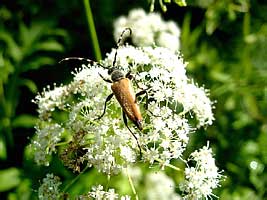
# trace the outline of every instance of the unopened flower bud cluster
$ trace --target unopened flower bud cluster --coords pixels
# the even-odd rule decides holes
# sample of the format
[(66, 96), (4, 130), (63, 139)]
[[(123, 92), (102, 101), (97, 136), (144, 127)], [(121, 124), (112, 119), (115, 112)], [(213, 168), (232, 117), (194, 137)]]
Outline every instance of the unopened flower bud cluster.
[(56, 199), (60, 199), (60, 197), (62, 194), (59, 187), (62, 184), (59, 177), (55, 176), (52, 174), (47, 174), (43, 181), (42, 185), (39, 187), (38, 192), (38, 199), (41, 200)]

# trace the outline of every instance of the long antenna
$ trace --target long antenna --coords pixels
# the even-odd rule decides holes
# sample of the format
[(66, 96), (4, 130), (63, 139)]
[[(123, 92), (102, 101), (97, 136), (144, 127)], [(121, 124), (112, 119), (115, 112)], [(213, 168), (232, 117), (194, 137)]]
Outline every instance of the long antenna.
[(125, 28), (121, 34), (119, 38), (117, 43), (117, 47), (116, 50), (115, 55), (112, 66), (114, 67), (117, 59), (117, 51), (121, 44), (120, 44), (123, 38), (124, 33), (127, 31), (129, 31), (129, 37), (132, 33), (132, 32), (131, 28)]
[[(86, 62), (92, 65), (95, 64), (96, 64), (104, 68), (105, 69), (109, 69), (109, 68), (102, 65), (98, 62), (85, 58), (81, 57), (67, 57), (69, 58), (65, 58), (59, 61), (60, 64), (67, 61), (73, 60), (77, 60)], [(121, 44), (123, 39), (123, 35), (124, 35), (126, 31), (129, 31), (129, 37), (132, 33), (132, 32), (131, 28), (125, 28), (121, 34), (118, 40), (116, 50), (114, 59), (112, 65), (112, 67), (114, 67), (116, 63), (117, 59), (117, 52), (118, 48), (123, 44)]]
[(91, 64), (97, 63), (97, 62), (86, 58), (80, 57), (69, 57), (65, 58), (59, 61), (59, 65), (60, 64), (66, 61), (75, 60), (83, 61), (88, 63)]

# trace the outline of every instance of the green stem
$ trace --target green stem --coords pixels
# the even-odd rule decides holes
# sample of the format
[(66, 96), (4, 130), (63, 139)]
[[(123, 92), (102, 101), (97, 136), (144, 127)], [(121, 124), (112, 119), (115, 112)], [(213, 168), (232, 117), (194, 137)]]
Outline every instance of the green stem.
[(3, 92), (3, 106), (5, 121), (5, 130), (6, 144), (8, 149), (9, 149), (11, 155), (14, 148), (14, 138), (12, 128), (12, 121), (15, 115), (17, 105), (19, 100), (18, 85), (19, 78), (20, 72), (18, 69), (18, 67), (15, 67), (16, 70), (15, 70), (14, 74), (10, 76), (7, 87), (6, 94), (5, 96), (4, 91)]
[(153, 12), (154, 10), (154, 8), (155, 0), (151, 0), (150, 8), (150, 12)]
[(160, 159), (154, 159), (160, 163), (163, 163), (165, 164), (163, 165), (171, 168), (177, 171), (181, 171), (181, 169), (180, 168), (170, 164), (166, 163), (164, 163), (165, 162)]
[(134, 195), (135, 195), (135, 199), (138, 200), (139, 200), (138, 196), (135, 189), (132, 179), (129, 173), (128, 167), (126, 167), (126, 171), (129, 182)]
[(94, 52), (96, 60), (98, 61), (102, 59), (101, 54), (101, 53), (100, 49), (96, 32), (94, 22), (92, 13), (89, 0), (83, 0), (84, 5), (86, 14), (87, 21), (88, 23), (88, 27), (90, 34), (90, 35), (92, 42)]
[(71, 181), (69, 184), (67, 184), (63, 190), (65, 192), (67, 192), (70, 187), (80, 178), (82, 174), (84, 174), (85, 171), (89, 168), (88, 165), (82, 170), (82, 172), (73, 179)]

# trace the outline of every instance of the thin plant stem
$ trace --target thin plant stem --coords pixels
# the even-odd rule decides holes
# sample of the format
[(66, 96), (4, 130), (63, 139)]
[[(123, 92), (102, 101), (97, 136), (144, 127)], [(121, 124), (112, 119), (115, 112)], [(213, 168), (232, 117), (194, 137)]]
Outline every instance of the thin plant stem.
[(160, 163), (163, 163), (165, 164), (163, 165), (173, 169), (177, 171), (181, 171), (181, 169), (173, 165), (166, 163), (164, 163), (165, 162), (160, 159), (154, 159)]
[(173, 169), (177, 171), (181, 171), (181, 169), (173, 165), (169, 164), (165, 164), (165, 166), (166, 166)]
[(154, 8), (155, 0), (151, 0), (150, 8), (150, 12), (153, 12), (154, 10)]
[(63, 190), (65, 193), (71, 186), (72, 185), (80, 178), (80, 176), (89, 168), (88, 165), (82, 170), (82, 172), (73, 179), (71, 181), (69, 184), (67, 184)]
[(94, 54), (97, 61), (101, 60), (102, 58), (101, 53), (97, 36), (95, 26), (91, 9), (89, 0), (83, 0), (87, 20), (88, 26), (89, 31), (92, 42)]
[(126, 171), (129, 182), (134, 195), (135, 195), (135, 199), (138, 200), (139, 200), (139, 199), (134, 186), (132, 180), (132, 179), (129, 173), (128, 168), (129, 167), (126, 167)]

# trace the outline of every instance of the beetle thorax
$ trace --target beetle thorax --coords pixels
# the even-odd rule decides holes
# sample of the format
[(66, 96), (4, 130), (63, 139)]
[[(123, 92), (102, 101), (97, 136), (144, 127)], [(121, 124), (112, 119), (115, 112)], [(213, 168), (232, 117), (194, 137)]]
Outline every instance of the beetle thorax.
[(113, 73), (109, 74), (111, 75), (111, 79), (113, 82), (118, 81), (124, 78), (124, 74), (119, 70), (115, 70), (111, 72)]

